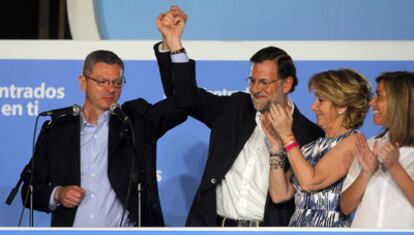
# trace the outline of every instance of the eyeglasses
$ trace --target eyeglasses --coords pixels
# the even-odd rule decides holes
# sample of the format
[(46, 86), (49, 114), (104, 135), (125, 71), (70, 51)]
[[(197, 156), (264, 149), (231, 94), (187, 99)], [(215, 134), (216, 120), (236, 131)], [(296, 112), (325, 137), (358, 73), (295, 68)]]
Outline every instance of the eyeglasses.
[(251, 77), (249, 77), (245, 80), (247, 81), (249, 87), (258, 84), (259, 87), (262, 88), (266, 88), (270, 86), (271, 84), (278, 81), (278, 79), (270, 81), (268, 80), (262, 79), (258, 79), (258, 80)]
[(119, 79), (113, 80), (101, 79), (103, 80), (93, 78), (87, 75), (84, 75), (86, 79), (92, 80), (92, 81), (96, 82), (99, 87), (107, 87), (110, 85), (117, 89), (123, 88), (122, 87), (126, 82), (125, 76)]

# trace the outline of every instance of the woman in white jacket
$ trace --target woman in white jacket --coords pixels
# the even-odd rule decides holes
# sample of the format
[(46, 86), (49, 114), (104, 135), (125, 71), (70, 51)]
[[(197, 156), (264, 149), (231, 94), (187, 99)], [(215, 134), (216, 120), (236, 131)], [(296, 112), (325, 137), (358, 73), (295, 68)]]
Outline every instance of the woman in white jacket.
[(404, 72), (389, 72), (381, 75), (376, 79), (377, 85), (376, 94), (370, 105), (373, 109), (373, 122), (384, 127), (384, 131), (378, 136), (366, 141), (362, 134), (358, 134), (355, 158), (346, 178), (343, 187), (340, 202), (341, 209), (344, 214), (356, 213), (351, 227), (380, 228), (414, 228), (414, 98), (414, 73)]

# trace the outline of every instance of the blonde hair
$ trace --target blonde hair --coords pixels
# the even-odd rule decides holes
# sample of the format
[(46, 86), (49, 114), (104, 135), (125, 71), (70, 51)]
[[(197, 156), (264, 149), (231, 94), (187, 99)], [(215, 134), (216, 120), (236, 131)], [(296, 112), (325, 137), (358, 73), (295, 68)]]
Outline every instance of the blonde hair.
[(369, 103), (371, 96), (371, 87), (368, 80), (362, 75), (350, 69), (342, 69), (338, 70), (331, 70), (318, 73), (312, 76), (308, 83), (309, 90), (319, 93), (325, 98), (329, 100), (337, 107), (346, 107), (346, 109), (343, 124), (342, 124), (345, 128), (352, 129), (361, 127), (369, 109)]
[(387, 72), (380, 75), (376, 80), (377, 84), (383, 82), (387, 104), (387, 115), (386, 119), (390, 136), (390, 140), (392, 143), (399, 142), (401, 146), (414, 146), (414, 76), (413, 72), (398, 71), (396, 72)]

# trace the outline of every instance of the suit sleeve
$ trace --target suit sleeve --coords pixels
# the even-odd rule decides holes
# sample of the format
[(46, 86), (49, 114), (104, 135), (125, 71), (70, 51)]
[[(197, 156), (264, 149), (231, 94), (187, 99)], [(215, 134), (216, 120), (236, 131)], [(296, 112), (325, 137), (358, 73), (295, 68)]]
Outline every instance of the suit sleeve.
[(184, 108), (188, 109), (195, 105), (196, 101), (197, 91), (196, 92), (197, 87), (196, 83), (195, 62), (194, 60), (189, 60), (189, 62), (183, 63), (172, 63), (170, 56), (170, 53), (160, 53), (158, 50), (158, 46), (160, 43), (154, 44), (154, 49), (159, 69), (162, 84), (165, 95), (169, 98), (172, 97), (176, 104), (180, 108)]
[[(48, 130), (47, 123), (44, 123), (41, 131), (37, 139), (35, 150), (35, 154), (29, 162), (25, 167), (22, 174), (24, 173), (22, 190), (21, 191), (22, 201), (25, 207), (30, 207), (29, 189), (31, 176), (32, 176), (33, 194), (33, 204), (35, 210), (50, 212), (49, 203), (50, 196), (54, 186), (51, 185), (49, 178), (49, 165), (47, 160), (48, 154), (47, 156), (48, 134)], [(35, 165), (32, 168), (32, 163)]]
[(161, 53), (157, 51), (159, 43), (154, 46), (154, 49), (158, 64), (164, 91), (167, 97), (166, 99), (162, 100), (152, 106), (142, 99), (126, 102), (123, 106), (136, 118), (144, 121), (145, 131), (151, 139), (156, 140), (166, 133), (169, 130), (185, 121), (191, 109), (197, 103), (197, 94), (195, 78), (195, 63), (192, 59), (185, 63), (172, 63), (169, 53)]
[(167, 52), (163, 53), (160, 53), (158, 49), (160, 44), (163, 42), (160, 42), (155, 44), (153, 48), (155, 53), (159, 70), (164, 93), (167, 97), (172, 97), (174, 88), (173, 84), (172, 63), (170, 55), (171, 54)]
[[(187, 109), (189, 115), (202, 122), (206, 125), (211, 128), (217, 119), (222, 115), (226, 108), (226, 106), (230, 99), (228, 96), (218, 96), (206, 91), (205, 89), (197, 88), (196, 82), (195, 63), (192, 71), (187, 68), (186, 67), (188, 63), (172, 63), (169, 53), (160, 53), (158, 50), (158, 46), (161, 42), (154, 45), (154, 51), (156, 56), (164, 92), (167, 97), (173, 97), (179, 107), (183, 107)], [(187, 91), (191, 88), (191, 92)], [(191, 59), (189, 63), (193, 62)]]

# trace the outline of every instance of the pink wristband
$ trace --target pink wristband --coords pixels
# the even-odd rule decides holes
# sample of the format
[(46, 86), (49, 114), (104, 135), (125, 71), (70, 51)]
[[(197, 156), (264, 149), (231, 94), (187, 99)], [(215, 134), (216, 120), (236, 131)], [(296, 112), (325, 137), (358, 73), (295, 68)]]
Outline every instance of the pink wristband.
[(284, 146), (285, 152), (287, 152), (294, 148), (299, 146), (297, 142), (295, 141), (293, 142), (288, 144)]

